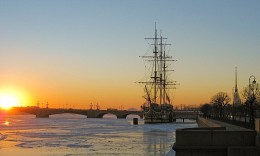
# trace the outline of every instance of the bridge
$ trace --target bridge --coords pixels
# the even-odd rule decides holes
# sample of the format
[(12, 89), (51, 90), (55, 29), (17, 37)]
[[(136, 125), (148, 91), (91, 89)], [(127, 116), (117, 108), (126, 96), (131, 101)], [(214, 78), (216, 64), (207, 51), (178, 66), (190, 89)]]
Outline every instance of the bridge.
[(200, 111), (194, 110), (175, 110), (174, 113), (175, 115), (174, 119), (182, 119), (184, 123), (184, 119), (188, 119), (197, 120), (200, 115), (201, 117), (202, 113)]
[(142, 119), (143, 115), (141, 111), (136, 111), (118, 110), (99, 110), (87, 109), (89, 110), (83, 109), (64, 109), (48, 108), (30, 107), (16, 107), (12, 109), (19, 112), (21, 112), (31, 114), (36, 116), (36, 118), (49, 118), (50, 115), (59, 114), (69, 113), (74, 114), (78, 114), (87, 116), (87, 118), (104, 118), (102, 117), (106, 114), (112, 114), (116, 116), (118, 118), (125, 118), (129, 115), (131, 114), (133, 115), (137, 115), (141, 117)]
[[(137, 115), (141, 117), (139, 118), (143, 118), (143, 114), (142, 111), (137, 111), (119, 110), (113, 109), (109, 110), (105, 110), (81, 109), (63, 109), (49, 108), (29, 107), (15, 107), (13, 109), (19, 112), (21, 112), (31, 114), (36, 116), (36, 118), (47, 118), (51, 115), (58, 114), (62, 114), (67, 113), (84, 115), (88, 118), (103, 118), (104, 115), (108, 114), (112, 114), (116, 116), (118, 118), (125, 118), (129, 115)], [(175, 110), (174, 113), (175, 114), (174, 119), (182, 119), (184, 123), (184, 119), (190, 119), (197, 120), (197, 118), (201, 115), (200, 111), (179, 110), (178, 110)]]

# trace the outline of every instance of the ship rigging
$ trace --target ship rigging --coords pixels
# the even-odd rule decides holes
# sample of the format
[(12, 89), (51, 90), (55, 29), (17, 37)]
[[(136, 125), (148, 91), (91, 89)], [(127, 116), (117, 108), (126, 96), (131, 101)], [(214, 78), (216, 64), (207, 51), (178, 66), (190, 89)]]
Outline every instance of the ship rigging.
[(172, 122), (174, 114), (173, 111), (173, 107), (172, 102), (168, 93), (169, 89), (174, 89), (174, 85), (176, 85), (176, 81), (171, 81), (168, 75), (169, 71), (170, 72), (174, 70), (169, 69), (169, 63), (176, 60), (173, 59), (172, 56), (166, 55), (165, 48), (168, 45), (172, 45), (166, 43), (167, 38), (162, 37), (162, 35), (158, 36), (157, 29), (155, 23), (155, 32), (154, 37), (150, 38), (144, 38), (149, 40), (153, 40), (152, 47), (153, 45), (153, 50), (152, 55), (148, 56), (140, 56), (150, 62), (152, 62), (153, 67), (151, 71), (151, 75), (148, 81), (143, 81), (138, 83), (144, 84), (146, 94), (145, 98), (147, 102), (141, 106), (143, 112), (144, 118), (145, 123), (159, 123)]

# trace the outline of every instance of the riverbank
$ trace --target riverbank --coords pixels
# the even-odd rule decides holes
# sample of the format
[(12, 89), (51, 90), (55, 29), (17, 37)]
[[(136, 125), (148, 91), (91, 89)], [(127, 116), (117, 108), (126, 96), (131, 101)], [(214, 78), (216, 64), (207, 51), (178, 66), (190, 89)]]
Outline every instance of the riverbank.
[(176, 152), (176, 156), (201, 156), (205, 155), (210, 156), (259, 156), (260, 154), (260, 148), (256, 146), (257, 131), (244, 128), (219, 121), (198, 117), (198, 124), (199, 128), (186, 129), (182, 129), (176, 130), (176, 142), (173, 147)]

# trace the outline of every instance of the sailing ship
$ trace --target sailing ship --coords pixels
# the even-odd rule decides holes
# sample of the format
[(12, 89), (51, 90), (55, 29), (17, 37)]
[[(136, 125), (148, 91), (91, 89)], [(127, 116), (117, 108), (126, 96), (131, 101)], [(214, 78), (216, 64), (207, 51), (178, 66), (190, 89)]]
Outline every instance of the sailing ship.
[(169, 94), (169, 90), (174, 89), (175, 82), (170, 80), (169, 76), (169, 72), (174, 70), (168, 69), (170, 66), (170, 62), (174, 61), (171, 56), (165, 53), (166, 46), (171, 44), (166, 44), (167, 38), (161, 37), (163, 36), (158, 36), (157, 32), (156, 23), (155, 26), (155, 32), (154, 37), (150, 38), (145, 38), (153, 41), (151, 45), (153, 48), (152, 55), (148, 56), (140, 56), (152, 64), (152, 70), (149, 71), (151, 75), (149, 75), (148, 81), (143, 81), (138, 83), (143, 84), (145, 89), (146, 95), (143, 97), (147, 100), (141, 107), (143, 113), (144, 123), (168, 123), (174, 121), (174, 115), (173, 106), (171, 102)]

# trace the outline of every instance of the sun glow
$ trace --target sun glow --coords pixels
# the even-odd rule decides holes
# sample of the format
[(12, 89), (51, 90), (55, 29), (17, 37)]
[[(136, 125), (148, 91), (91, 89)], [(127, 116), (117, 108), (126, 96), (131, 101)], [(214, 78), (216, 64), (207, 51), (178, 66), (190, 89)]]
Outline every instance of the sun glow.
[(19, 104), (18, 98), (12, 95), (1, 95), (0, 98), (0, 107), (7, 110), (15, 106), (18, 106)]

